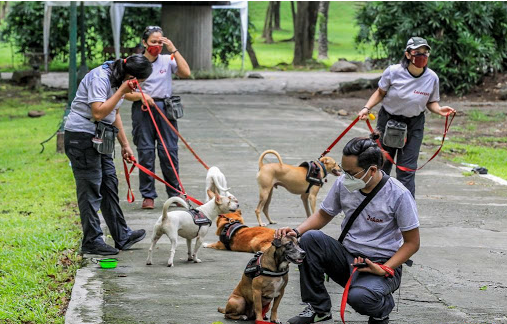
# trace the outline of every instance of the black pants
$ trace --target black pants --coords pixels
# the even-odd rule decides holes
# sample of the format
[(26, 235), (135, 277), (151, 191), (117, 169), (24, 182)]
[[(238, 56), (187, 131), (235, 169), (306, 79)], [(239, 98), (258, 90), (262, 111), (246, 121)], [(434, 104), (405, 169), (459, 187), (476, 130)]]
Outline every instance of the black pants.
[[(299, 267), (300, 273), (300, 288), (303, 302), (310, 304), (317, 313), (325, 313), (331, 311), (331, 300), (324, 284), (324, 274), (328, 274), (332, 280), (344, 287), (348, 280), (352, 269), (351, 265), (354, 258), (337, 240), (317, 230), (312, 230), (303, 234), (300, 240), (300, 247), (306, 251), (306, 257)], [(372, 274), (356, 272), (351, 283), (348, 299), (348, 304), (359, 313), (377, 318), (385, 318), (390, 314), (395, 305), (392, 293), (399, 288), (403, 268), (399, 267), (395, 269), (395, 277), (387, 278)], [(333, 301), (339, 304), (341, 299)], [(372, 259), (372, 261), (385, 261)]]
[[(137, 148), (138, 158), (138, 163), (155, 173), (155, 143), (164, 180), (176, 188), (180, 189), (175, 172), (179, 172), (178, 159), (178, 137), (156, 110), (155, 108), (151, 108), (156, 123), (159, 129), (170, 155), (176, 170), (173, 169), (163, 147), (162, 142), (158, 139), (158, 135), (149, 113), (150, 112), (141, 110), (141, 101), (137, 101), (132, 104), (133, 141)], [(143, 172), (139, 172), (139, 190), (144, 198), (150, 198), (154, 199), (158, 197), (155, 188), (155, 179), (151, 177)], [(178, 196), (179, 193), (166, 186), (167, 197)], [(157, 106), (165, 113), (164, 101), (156, 101)], [(170, 121), (175, 128), (177, 129), (177, 121)]]
[[(409, 118), (404, 116), (390, 115), (382, 106), (378, 115), (377, 128), (383, 135), (388, 120), (393, 119), (407, 123), (407, 141), (405, 145), (402, 149), (393, 148), (385, 146), (383, 148), (388, 152), (398, 165), (413, 169), (417, 169), (417, 162), (421, 145), (423, 140), (424, 132), (425, 115), (422, 113), (417, 116)], [(411, 193), (415, 197), (415, 172), (407, 172), (396, 168), (396, 177)], [(390, 175), (393, 164), (387, 160), (386, 160), (383, 167), (383, 171)], [(382, 138), (380, 140), (382, 144)]]
[(100, 220), (98, 214), (98, 210), (100, 209), (114, 241), (119, 245), (123, 245), (127, 240), (132, 231), (127, 225), (119, 203), (118, 188), (118, 181), (112, 156), (98, 153), (92, 146), (92, 134), (81, 132), (73, 132), (65, 131), (64, 139), (65, 147), (65, 152), (71, 163), (76, 185), (76, 189), (81, 221), (83, 232), (82, 247), (91, 247), (99, 243), (103, 243), (102, 237), (103, 233), (100, 227)]

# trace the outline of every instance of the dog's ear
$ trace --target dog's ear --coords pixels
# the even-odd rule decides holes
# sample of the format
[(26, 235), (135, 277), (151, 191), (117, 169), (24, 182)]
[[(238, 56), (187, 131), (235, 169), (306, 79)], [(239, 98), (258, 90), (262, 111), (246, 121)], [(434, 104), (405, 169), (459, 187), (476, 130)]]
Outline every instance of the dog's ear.
[(218, 206), (219, 205), (222, 203), (221, 197), (216, 191), (215, 194), (215, 202)]
[(281, 247), (282, 245), (281, 239), (277, 238), (275, 238), (274, 240), (273, 238), (272, 245), (275, 246), (277, 248)]

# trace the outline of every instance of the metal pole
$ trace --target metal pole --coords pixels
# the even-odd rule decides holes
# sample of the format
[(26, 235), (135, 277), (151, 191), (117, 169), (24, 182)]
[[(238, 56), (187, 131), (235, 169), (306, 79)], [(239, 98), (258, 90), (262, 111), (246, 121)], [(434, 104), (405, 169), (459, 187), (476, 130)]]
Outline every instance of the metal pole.
[(81, 1), (80, 8), (80, 40), (81, 64), (78, 71), (77, 76), (77, 84), (79, 84), (86, 74), (87, 74), (88, 70), (86, 63), (86, 57), (85, 34), (85, 12), (84, 1)]
[(70, 107), (73, 100), (75, 96), (77, 88), (77, 76), (76, 72), (77, 66), (76, 58), (77, 48), (77, 13), (76, 2), (72, 1), (70, 3), (70, 16), (69, 37), (70, 41), (69, 62), (69, 83), (68, 102), (60, 129), (57, 135), (57, 152), (63, 152), (64, 148), (63, 138), (64, 130), (64, 126), (68, 115), (70, 111)]

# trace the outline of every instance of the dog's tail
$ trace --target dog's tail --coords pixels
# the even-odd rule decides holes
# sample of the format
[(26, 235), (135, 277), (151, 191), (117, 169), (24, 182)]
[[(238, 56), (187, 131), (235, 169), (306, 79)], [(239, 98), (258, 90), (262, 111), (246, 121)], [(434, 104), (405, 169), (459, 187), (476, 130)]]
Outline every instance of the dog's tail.
[(221, 314), (225, 314), (225, 309), (221, 307), (218, 307), (218, 312), (223, 313)]
[(184, 207), (184, 208), (189, 209), (189, 206), (187, 202), (183, 199), (179, 197), (171, 197), (165, 202), (163, 206), (163, 210), (162, 219), (166, 219), (167, 217), (167, 211), (169, 208), (173, 203), (177, 203)]
[[(217, 176), (217, 174), (213, 174), (212, 177), (213, 180), (212, 180), (215, 186), (219, 191), (220, 193), (222, 192), (226, 192), (230, 190), (230, 188), (224, 187), (221, 186), (220, 181)], [(223, 181), (226, 186), (226, 180), (224, 176)]]
[(266, 150), (260, 155), (258, 163), (259, 165), (259, 169), (261, 169), (264, 164), (263, 162), (263, 158), (268, 154), (272, 154), (276, 156), (281, 166), (283, 163), (282, 159), (281, 157), (277, 151), (273, 150)]

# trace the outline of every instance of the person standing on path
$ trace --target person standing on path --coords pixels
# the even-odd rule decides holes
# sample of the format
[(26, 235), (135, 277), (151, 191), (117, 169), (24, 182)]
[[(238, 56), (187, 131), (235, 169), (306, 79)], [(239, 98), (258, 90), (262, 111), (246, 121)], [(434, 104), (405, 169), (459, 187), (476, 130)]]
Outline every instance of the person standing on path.
[[(175, 173), (179, 172), (178, 167), (178, 137), (166, 122), (158, 113), (154, 112), (154, 118), (166, 145), (176, 170), (173, 170), (165, 151), (148, 112), (142, 110), (143, 103), (141, 93), (138, 92), (126, 95), (126, 99), (133, 101), (132, 109), (133, 141), (137, 148), (138, 162), (155, 173), (155, 147), (156, 147), (164, 180), (176, 188), (180, 188)], [(167, 111), (170, 107), (164, 102), (172, 96), (172, 73), (182, 78), (188, 78), (191, 74), (189, 66), (179, 51), (169, 39), (163, 36), (163, 30), (157, 26), (147, 26), (143, 34), (142, 43), (145, 48), (144, 55), (153, 64), (153, 72), (142, 85), (142, 89), (148, 104), (152, 107), (158, 106), (168, 117)], [(155, 182), (153, 178), (140, 171), (139, 176), (139, 189), (143, 198), (142, 209), (154, 209), (154, 200), (158, 196), (155, 189)], [(179, 193), (166, 186), (167, 197), (178, 196)], [(163, 45), (165, 45), (170, 55), (161, 55)], [(167, 117), (177, 130), (177, 121)]]
[[(341, 286), (345, 286), (352, 272), (352, 264), (366, 262), (365, 267), (359, 268), (352, 276), (347, 302), (360, 314), (369, 316), (368, 324), (388, 324), (391, 311), (395, 305), (392, 293), (399, 288), (402, 272), (402, 264), (418, 251), (420, 244), (418, 213), (414, 199), (409, 191), (397, 180), (386, 175), (381, 169), (384, 161), (383, 154), (374, 140), (380, 135), (372, 133), (372, 138), (354, 138), (345, 145), (340, 166), (344, 174), (338, 178), (317, 211), (293, 230), (287, 227), (276, 230), (275, 237), (279, 238), (287, 235), (300, 237), (300, 246), (306, 253), (306, 257), (299, 267), (300, 275), (300, 288), (302, 301), (308, 305), (300, 314), (288, 320), (288, 324), (308, 324), (331, 320), (331, 300), (324, 284), (324, 273)], [(339, 241), (319, 231), (341, 212), (346, 214), (341, 226), (342, 234)], [(368, 194), (375, 194), (369, 203), (359, 213), (355, 212)], [(347, 232), (347, 225), (353, 214), (358, 214)]]
[[(407, 132), (406, 141), (402, 148), (388, 147), (382, 139), (384, 149), (395, 159), (398, 165), (412, 169), (417, 169), (417, 162), (421, 145), (423, 140), (426, 108), (432, 112), (444, 116), (455, 111), (452, 107), (439, 105), (439, 79), (436, 73), (427, 67), (427, 63), (431, 48), (425, 39), (420, 37), (413, 37), (408, 40), (404, 55), (399, 64), (389, 66), (383, 73), (379, 83), (379, 87), (369, 99), (364, 107), (358, 114), (361, 120), (366, 119), (374, 106), (382, 102), (381, 108), (378, 115), (377, 128), (384, 137), (386, 133), (386, 126), (390, 120), (405, 123)], [(410, 190), (411, 194), (415, 197), (415, 171), (404, 171), (397, 168), (395, 177)], [(382, 170), (390, 175), (393, 164), (386, 160)]]
[[(77, 197), (83, 231), (81, 253), (105, 255), (115, 255), (121, 250), (126, 250), (145, 237), (145, 229), (133, 231), (127, 226), (119, 201), (118, 190), (118, 180), (113, 160), (114, 148), (114, 139), (116, 134), (121, 146), (121, 157), (130, 160), (134, 156), (124, 131), (119, 109), (124, 95), (132, 91), (133, 84), (128, 80), (135, 77), (140, 81), (147, 78), (152, 72), (151, 63), (143, 55), (134, 55), (124, 59), (107, 62), (89, 72), (80, 83), (75, 98), (72, 102), (69, 114), (65, 124), (64, 144), (66, 154), (70, 160), (76, 184)], [(109, 246), (104, 242), (98, 213), (100, 209), (115, 243), (115, 247)]]

